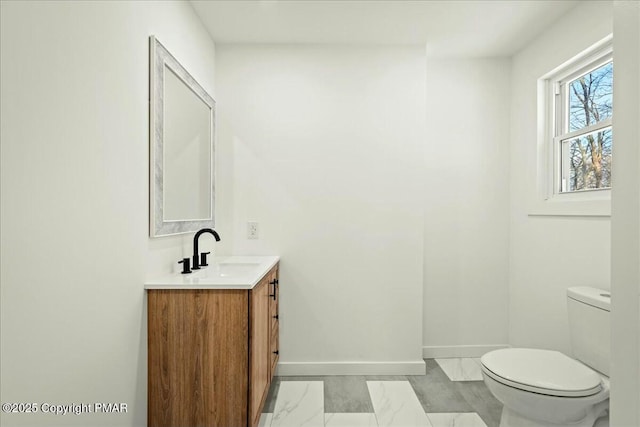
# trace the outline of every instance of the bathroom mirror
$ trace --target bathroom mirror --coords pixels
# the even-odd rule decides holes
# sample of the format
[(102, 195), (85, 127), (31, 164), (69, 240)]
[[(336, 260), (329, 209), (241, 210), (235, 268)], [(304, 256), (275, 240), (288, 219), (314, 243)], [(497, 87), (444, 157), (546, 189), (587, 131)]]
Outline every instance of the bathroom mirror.
[(202, 228), (214, 228), (215, 173), (214, 172), (215, 101), (194, 79), (154, 36), (150, 36), (150, 237), (161, 236), (192, 232)]

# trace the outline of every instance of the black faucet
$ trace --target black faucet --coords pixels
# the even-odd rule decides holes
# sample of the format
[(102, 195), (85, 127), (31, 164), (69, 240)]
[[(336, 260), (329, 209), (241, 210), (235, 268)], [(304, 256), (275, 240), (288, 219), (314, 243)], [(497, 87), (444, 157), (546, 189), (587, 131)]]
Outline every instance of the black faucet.
[(208, 266), (207, 262), (206, 257), (210, 252), (199, 254), (198, 245), (199, 238), (202, 234), (207, 233), (211, 233), (214, 237), (217, 242), (221, 240), (217, 232), (210, 228), (203, 228), (197, 232), (194, 236), (194, 240), (193, 245), (194, 249), (192, 263), (191, 270), (200, 269), (200, 266)]

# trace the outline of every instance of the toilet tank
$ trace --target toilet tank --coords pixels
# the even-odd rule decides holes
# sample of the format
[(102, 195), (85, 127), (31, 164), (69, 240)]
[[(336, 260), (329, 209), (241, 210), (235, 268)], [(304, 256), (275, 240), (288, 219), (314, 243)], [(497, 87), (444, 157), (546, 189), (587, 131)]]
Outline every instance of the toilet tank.
[(567, 298), (569, 326), (573, 356), (585, 364), (609, 377), (610, 359), (610, 291), (589, 287), (572, 287), (567, 290)]

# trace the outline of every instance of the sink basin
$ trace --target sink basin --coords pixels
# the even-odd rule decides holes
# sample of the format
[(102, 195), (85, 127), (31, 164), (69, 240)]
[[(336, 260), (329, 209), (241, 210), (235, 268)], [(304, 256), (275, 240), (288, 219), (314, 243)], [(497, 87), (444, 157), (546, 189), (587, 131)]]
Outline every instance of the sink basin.
[(231, 277), (236, 277), (250, 275), (256, 271), (260, 265), (260, 263), (226, 263), (218, 263), (211, 265), (207, 270), (203, 270), (204, 276)]

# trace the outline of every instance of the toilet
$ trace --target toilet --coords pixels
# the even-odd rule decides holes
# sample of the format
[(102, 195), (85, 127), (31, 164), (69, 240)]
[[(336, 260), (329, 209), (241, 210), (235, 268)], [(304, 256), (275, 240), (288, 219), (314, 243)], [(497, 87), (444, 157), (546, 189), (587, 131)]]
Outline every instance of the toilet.
[(587, 287), (572, 287), (567, 290), (567, 302), (572, 351), (575, 359), (557, 351), (526, 348), (509, 348), (492, 351), (481, 357), (481, 364), (484, 382), (492, 393), (503, 405), (500, 427), (558, 427), (562, 426), (583, 427), (608, 427), (609, 392), (610, 330), (610, 295), (608, 291)]

